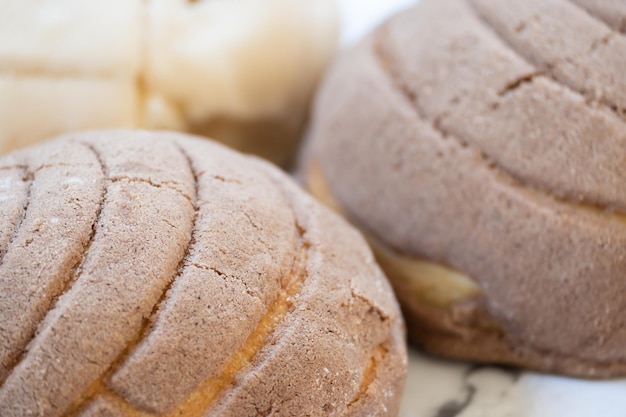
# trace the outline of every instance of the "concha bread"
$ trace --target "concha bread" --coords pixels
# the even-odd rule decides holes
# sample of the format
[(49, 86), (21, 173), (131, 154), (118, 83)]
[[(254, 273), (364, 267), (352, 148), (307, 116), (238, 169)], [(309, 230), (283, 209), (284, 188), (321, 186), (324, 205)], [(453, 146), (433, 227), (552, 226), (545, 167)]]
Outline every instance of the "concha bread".
[(305, 1), (297, 0), (212, 0), (198, 1), (176, 0), (116, 0), (89, 3), (79, 0), (6, 0), (0, 6), (0, 153), (27, 145), (57, 134), (88, 128), (135, 127), (189, 131), (207, 135), (218, 135), (218, 139), (242, 150), (258, 153), (284, 164), (295, 148), (310, 96), (321, 72), (334, 50), (337, 36), (337, 19), (334, 0)]
[(330, 72), (319, 94), (312, 128), (310, 158), (309, 183), (322, 179), (343, 212), (370, 233), (382, 248), (381, 260), (407, 313), (411, 338), (432, 352), (453, 357), (512, 364), (548, 371), (591, 377), (626, 375), (626, 279), (626, 171), (623, 164), (626, 159), (626, 37), (619, 31), (626, 16), (626, 9), (616, 2), (549, 0), (423, 0), (418, 6), (387, 21), (357, 48), (346, 54)]
[(180, 134), (122, 130), (93, 132), (65, 136), (0, 158), (0, 413), (4, 417), (40, 416), (175, 417), (280, 415), (396, 416), (406, 370), (406, 356), (401, 315), (389, 285), (359, 233), (309, 197), (275, 167), (258, 159), (246, 157), (216, 144)]

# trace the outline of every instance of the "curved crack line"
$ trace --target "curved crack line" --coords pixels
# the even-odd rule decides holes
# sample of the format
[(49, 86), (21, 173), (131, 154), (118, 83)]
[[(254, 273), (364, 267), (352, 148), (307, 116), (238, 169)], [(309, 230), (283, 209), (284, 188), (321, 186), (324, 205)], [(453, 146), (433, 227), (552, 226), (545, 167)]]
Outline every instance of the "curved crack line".
[(366, 362), (363, 372), (363, 377), (358, 391), (354, 398), (347, 404), (348, 409), (354, 406), (366, 395), (369, 388), (376, 378), (377, 376), (379, 365), (384, 362), (390, 349), (387, 346), (387, 340), (374, 347), (370, 356)]
[(189, 195), (179, 188), (184, 185), (177, 181), (161, 181), (155, 180), (148, 178), (132, 178), (120, 175), (110, 178), (111, 182), (141, 183), (147, 184), (155, 188), (164, 188), (173, 191), (177, 193), (186, 199), (195, 207), (195, 201), (193, 197)]
[(284, 278), (277, 297), (261, 319), (240, 350), (234, 354), (220, 375), (205, 381), (193, 392), (186, 399), (176, 410), (166, 415), (166, 417), (201, 417), (214, 405), (217, 400), (227, 389), (235, 384), (238, 374), (252, 364), (259, 351), (266, 346), (271, 336), (279, 325), (294, 307), (294, 299), (303, 287), (306, 276), (306, 265), (308, 258), (308, 243), (302, 239), (291, 270)]
[[(523, 75), (512, 81), (506, 84), (502, 89), (497, 92), (498, 97), (502, 98), (513, 93), (527, 84), (532, 84), (536, 78), (544, 75), (542, 71), (538, 71)], [(499, 105), (498, 101), (492, 104), (492, 107), (497, 108)]]
[[(201, 417), (208, 411), (222, 393), (236, 382), (236, 375), (252, 363), (256, 355), (266, 344), (272, 334), (285, 317), (293, 308), (294, 299), (303, 286), (306, 275), (306, 265), (308, 257), (308, 242), (301, 239), (290, 273), (283, 277), (282, 287), (276, 299), (261, 319), (240, 350), (234, 354), (219, 376), (207, 379), (191, 392), (184, 401), (173, 410), (159, 417)], [(104, 381), (115, 371), (110, 371), (93, 386), (88, 389), (90, 395), (75, 406), (65, 417), (74, 417), (91, 400), (101, 395), (116, 405), (130, 417), (153, 417), (155, 414), (138, 409), (106, 387)]]
[[(49, 305), (39, 323), (34, 327), (27, 341), (22, 345), (21, 350), (13, 359), (9, 365), (7, 373), (3, 379), (0, 379), (0, 389), (9, 378), (18, 365), (26, 358), (28, 350), (28, 345), (35, 339), (39, 329), (45, 321), (45, 319), (50, 312), (54, 311), (60, 298), (70, 290), (81, 274), (83, 265), (87, 257), (87, 255), (95, 238), (97, 226), (101, 220), (101, 214), (104, 206), (107, 200), (108, 186), (104, 186), (101, 194), (100, 203), (96, 209), (94, 221), (92, 224), (92, 229), (89, 238), (82, 251), (79, 258), (76, 263), (70, 270), (69, 277), (56, 294), (52, 294)], [(104, 178), (103, 181), (107, 182), (107, 171), (106, 166), (100, 155), (91, 144), (79, 143), (91, 151), (97, 160)], [(30, 202), (30, 188), (27, 201)], [(30, 180), (32, 185), (33, 179)], [(25, 218), (26, 214), (22, 217)]]
[(133, 352), (149, 335), (155, 321), (159, 310), (167, 298), (167, 295), (174, 283), (181, 274), (177, 273), (175, 278), (171, 280), (162, 292), (147, 318), (144, 318), (140, 328), (133, 340), (131, 340), (100, 378), (93, 382), (84, 392), (68, 409), (64, 415), (66, 417), (73, 417), (79, 415), (90, 403), (98, 398), (107, 399), (113, 403), (129, 417), (152, 417), (157, 415), (137, 408), (128, 402), (109, 387), (107, 382), (119, 368), (131, 357)]
[[(160, 308), (166, 300), (170, 289), (182, 274), (189, 261), (192, 249), (196, 243), (197, 221), (199, 213), (198, 198), (199, 192), (199, 180), (190, 157), (178, 142), (173, 142), (186, 160), (194, 179), (194, 197), (192, 203), (194, 210), (194, 217), (192, 221), (192, 230), (190, 238), (179, 263), (175, 274), (163, 290), (148, 316), (143, 322), (134, 339), (130, 341), (118, 356), (98, 379), (91, 384), (77, 400), (72, 403), (64, 415), (68, 417), (73, 417), (79, 414), (93, 400), (99, 397), (104, 397), (111, 400), (131, 417), (150, 417), (155, 415), (136, 408), (127, 402), (108, 387), (107, 381), (126, 361), (132, 354), (134, 349), (149, 335), (158, 312)], [(138, 181), (150, 184), (146, 181)]]
[[(607, 100), (604, 96), (596, 94), (594, 91), (588, 90), (583, 87), (577, 87), (566, 82), (558, 79), (553, 70), (553, 65), (547, 63), (543, 64), (537, 60), (532, 59), (518, 50), (513, 43), (490, 22), (489, 19), (476, 8), (472, 0), (465, 0), (477, 20), (482, 23), (484, 28), (493, 34), (495, 38), (501, 42), (509, 51), (521, 60), (535, 69), (537, 73), (541, 72), (545, 79), (551, 81), (562, 88), (577, 96), (581, 97), (590, 109), (592, 104), (596, 104), (608, 111), (616, 117), (622, 122), (626, 122), (626, 109), (621, 108), (620, 106)], [(601, 39), (596, 41), (596, 46), (604, 41)], [(543, 67), (545, 73), (536, 67)]]
[(26, 171), (29, 167), (28, 165), (22, 164), (14, 164), (16, 165), (0, 166), (0, 171), (11, 170), (15, 169), (19, 169), (23, 171)]
[(612, 24), (600, 15), (597, 14), (583, 5), (573, 0), (567, 0), (567, 2), (586, 13), (589, 16), (610, 30), (613, 34), (620, 35), (626, 35), (626, 16), (623, 16), (621, 20), (621, 24), (619, 28), (615, 28)]
[(42, 170), (50, 168), (68, 167), (71, 168), (80, 168), (84, 166), (95, 166), (95, 164), (71, 164), (64, 162), (57, 162), (55, 163), (41, 164), (37, 166), (35, 170), (32, 172), (37, 173)]
[[(86, 166), (91, 167), (96, 165), (94, 164), (72, 164), (64, 162), (57, 162), (53, 163), (46, 163), (38, 164), (35, 168), (30, 170), (30, 171), (33, 176), (39, 172), (45, 169), (63, 167), (76, 168), (80, 168)], [(8, 170), (17, 169), (27, 170), (29, 167), (28, 165), (20, 164), (15, 165), (0, 167), (0, 171), (4, 171)]]
[[(206, 265), (199, 263), (195, 262), (188, 265), (203, 270), (210, 271), (216, 274), (221, 278), (225, 280), (229, 279), (236, 280), (243, 285), (245, 293), (254, 298), (258, 300), (259, 302), (263, 303), (261, 297), (252, 290), (246, 282), (239, 280), (239, 278), (233, 275), (228, 274), (215, 267)], [(257, 272), (257, 273), (260, 278), (261, 274)]]
[(385, 322), (390, 320), (390, 316), (383, 309), (377, 305), (371, 300), (365, 296), (355, 292), (354, 288), (351, 288), (351, 295), (354, 300), (357, 300), (363, 303), (367, 306), (369, 311), (373, 312), (378, 318), (380, 322)]
[(23, 205), (22, 215), (15, 225), (13, 233), (9, 241), (8, 241), (5, 249), (0, 251), (0, 268), (3, 264), (4, 258), (17, 238), (20, 230), (25, 219), (27, 215), (28, 209), (30, 205), (33, 185), (34, 179), (34, 172), (30, 171), (28, 167), (22, 168), (23, 173), (22, 178), (22, 182), (27, 184), (27, 187), (25, 199)]
[[(611, 207), (587, 201), (582, 202), (574, 199), (567, 195), (559, 196), (551, 193), (548, 189), (542, 188), (535, 184), (529, 185), (515, 174), (504, 167), (488, 155), (479, 147), (466, 141), (460, 137), (452, 134), (442, 127), (440, 117), (433, 120), (427, 117), (418, 103), (416, 94), (400, 82), (394, 74), (393, 66), (396, 65), (390, 55), (383, 46), (383, 36), (387, 27), (381, 26), (373, 44), (372, 52), (375, 59), (387, 79), (392, 90), (412, 109), (419, 120), (428, 124), (444, 141), (451, 137), (460, 147), (471, 149), (478, 153), (486, 168), (503, 177), (499, 182), (506, 182), (513, 186), (562, 204), (582, 210), (594, 215), (603, 215), (615, 217), (619, 222), (626, 222), (626, 214), (615, 210)], [(518, 85), (525, 85), (524, 77)], [(541, 75), (536, 73), (535, 77)], [(503, 94), (508, 93), (504, 90)]]
[(297, 214), (290, 197), (280, 184), (268, 172), (263, 171), (267, 178), (271, 181), (290, 207), (293, 214), (295, 230), (297, 235), (297, 245), (296, 252), (290, 272), (281, 278), (281, 287), (276, 298), (249, 336), (241, 349), (232, 356), (230, 361), (218, 377), (207, 380), (188, 396), (184, 403), (173, 412), (163, 417), (200, 417), (206, 414), (209, 409), (214, 406), (221, 394), (235, 383), (239, 374), (253, 363), (257, 355), (268, 343), (271, 337), (279, 326), (295, 308), (295, 299), (304, 287), (308, 275), (307, 264), (311, 245), (306, 238), (306, 229), (299, 223)]

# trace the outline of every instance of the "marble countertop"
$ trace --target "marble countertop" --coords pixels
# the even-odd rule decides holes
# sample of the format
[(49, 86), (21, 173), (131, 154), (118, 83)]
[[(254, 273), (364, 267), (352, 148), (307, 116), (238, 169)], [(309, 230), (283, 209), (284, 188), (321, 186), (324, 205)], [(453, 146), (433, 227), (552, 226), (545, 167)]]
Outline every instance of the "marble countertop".
[(605, 381), (593, 381), (553, 376), (502, 368), (446, 361), (425, 356), (412, 349), (410, 355), (409, 372), (399, 417), (626, 417), (626, 379)]

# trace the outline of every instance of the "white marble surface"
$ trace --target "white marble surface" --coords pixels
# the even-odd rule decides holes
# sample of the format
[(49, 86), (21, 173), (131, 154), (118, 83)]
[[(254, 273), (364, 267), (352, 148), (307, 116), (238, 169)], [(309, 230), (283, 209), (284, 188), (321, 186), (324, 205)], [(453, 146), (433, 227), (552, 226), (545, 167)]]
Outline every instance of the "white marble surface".
[[(429, 358), (412, 350), (407, 383), (399, 417), (626, 417), (626, 379), (609, 381), (591, 381), (551, 376), (492, 367), (478, 366)], [(415, 0), (339, 0), (341, 19), (343, 25), (341, 42), (344, 47), (355, 43), (366, 33), (388, 16), (412, 4)]]
[(431, 358), (411, 349), (410, 355), (409, 372), (399, 417), (626, 417), (626, 379), (605, 381), (593, 381), (553, 376), (496, 367), (474, 365)]

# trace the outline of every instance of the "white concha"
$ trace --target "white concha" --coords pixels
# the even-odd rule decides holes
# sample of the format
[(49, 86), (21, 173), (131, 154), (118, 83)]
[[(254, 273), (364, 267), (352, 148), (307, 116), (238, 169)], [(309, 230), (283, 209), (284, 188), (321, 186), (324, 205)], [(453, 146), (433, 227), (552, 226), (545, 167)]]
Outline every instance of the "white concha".
[(83, 129), (93, 126), (111, 127), (120, 126), (135, 126), (139, 120), (139, 97), (132, 80), (77, 77), (57, 77), (25, 76), (17, 75), (0, 75), (0, 150), (4, 152), (30, 144), (44, 138), (52, 132), (66, 132)]
[(86, 2), (78, 0), (3, 0), (0, 4), (0, 68), (3, 73), (54, 77), (125, 78), (134, 78), (139, 71), (141, 63), (142, 23), (142, 0), (111, 0), (104, 2)]
[[(336, 48), (337, 18), (334, 0), (305, 1), (299, 0), (207, 0), (201, 1), (165, 0), (115, 0), (94, 3), (77, 0), (6, 0), (0, 3), (0, 152), (28, 145), (51, 135), (81, 129), (111, 127), (136, 127), (190, 131), (210, 135), (242, 149), (260, 153), (282, 162), (288, 156), (275, 154), (272, 147), (290, 148), (304, 119), (307, 104), (319, 75)], [(251, 135), (256, 124), (268, 122), (270, 134)], [(269, 144), (252, 143), (252, 135)], [(37, 115), (37, 126), (32, 126), (33, 115)], [(288, 135), (289, 139), (271, 137)]]

